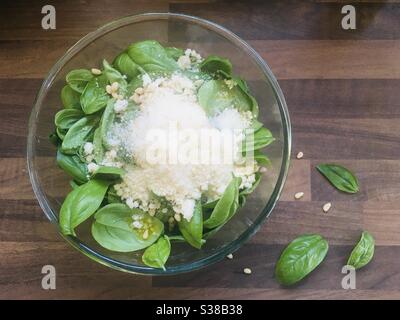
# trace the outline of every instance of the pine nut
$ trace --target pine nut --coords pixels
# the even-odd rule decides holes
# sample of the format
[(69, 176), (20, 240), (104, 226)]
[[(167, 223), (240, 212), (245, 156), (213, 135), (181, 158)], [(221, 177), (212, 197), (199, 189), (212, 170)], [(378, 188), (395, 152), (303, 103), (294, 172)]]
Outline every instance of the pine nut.
[(296, 198), (294, 199), (298, 199), (297, 200), (302, 198), (304, 196), (304, 192), (300, 192), (296, 193), (294, 197)]
[(323, 210), (325, 213), (329, 211), (331, 207), (331, 203), (329, 202), (323, 205)]

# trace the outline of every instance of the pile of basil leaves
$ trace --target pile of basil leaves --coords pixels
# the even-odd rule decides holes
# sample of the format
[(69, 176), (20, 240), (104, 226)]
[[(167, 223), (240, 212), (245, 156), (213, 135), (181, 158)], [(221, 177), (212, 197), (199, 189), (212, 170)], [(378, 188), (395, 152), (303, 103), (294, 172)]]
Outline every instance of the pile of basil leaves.
[[(115, 101), (105, 90), (106, 86), (115, 82), (119, 83), (119, 93), (127, 97), (133, 94), (135, 89), (143, 85), (143, 75), (148, 75), (151, 79), (179, 72), (194, 80), (201, 79), (205, 81), (198, 90), (198, 101), (210, 117), (228, 107), (233, 106), (241, 111), (250, 111), (254, 116), (253, 124), (254, 134), (243, 149), (243, 154), (254, 151), (256, 161), (261, 165), (269, 164), (269, 160), (260, 150), (273, 142), (272, 133), (257, 120), (259, 108), (245, 81), (233, 75), (231, 62), (227, 59), (217, 56), (209, 56), (198, 65), (198, 70), (180, 70), (176, 60), (184, 54), (183, 50), (170, 47), (164, 47), (156, 41), (148, 40), (132, 44), (115, 58), (112, 65), (104, 60), (101, 75), (94, 75), (90, 70), (82, 69), (72, 70), (66, 76), (66, 83), (61, 92), (61, 100), (64, 108), (55, 115), (55, 132), (50, 135), (50, 139), (57, 147), (57, 165), (71, 176), (72, 191), (66, 197), (61, 208), (59, 218), (60, 229), (63, 234), (76, 236), (76, 229), (83, 222), (92, 217), (92, 234), (95, 240), (106, 249), (119, 252), (130, 252), (145, 249), (142, 258), (144, 264), (156, 268), (164, 268), (170, 254), (172, 241), (185, 241), (194, 248), (200, 249), (207, 239), (217, 232), (236, 212), (238, 208), (244, 205), (246, 198), (259, 183), (261, 176), (257, 173), (256, 180), (250, 189), (239, 190), (240, 180), (234, 176), (219, 200), (209, 203), (198, 202), (195, 207), (194, 214), (190, 221), (182, 219), (172, 231), (164, 226), (169, 219), (161, 212), (152, 217), (139, 209), (130, 209), (116, 194), (113, 185), (119, 181), (124, 173), (124, 169), (102, 166), (89, 175), (83, 149), (85, 142), (92, 142), (94, 146), (94, 160), (100, 164), (105, 153), (110, 147), (107, 133), (112, 125), (118, 121), (113, 109)], [(133, 213), (143, 214), (152, 231), (145, 240), (141, 231), (131, 227)], [(137, 106), (130, 99), (126, 114), (134, 111)], [(226, 80), (232, 80), (236, 85), (228, 86)]]

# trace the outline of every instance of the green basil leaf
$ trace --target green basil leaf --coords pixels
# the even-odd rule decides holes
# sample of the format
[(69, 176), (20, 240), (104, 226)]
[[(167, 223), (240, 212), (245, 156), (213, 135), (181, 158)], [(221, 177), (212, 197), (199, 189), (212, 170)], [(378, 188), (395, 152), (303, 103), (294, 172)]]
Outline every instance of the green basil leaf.
[(80, 183), (84, 183), (88, 181), (88, 174), (87, 165), (81, 161), (77, 155), (69, 155), (63, 154), (58, 148), (56, 159), (58, 166), (62, 169), (74, 179)]
[(111, 186), (108, 191), (107, 194), (106, 199), (107, 197), (107, 201), (109, 204), (116, 203), (122, 203), (120, 196), (118, 196), (116, 191), (114, 187), (115, 186)]
[(275, 275), (279, 283), (287, 286), (292, 285), (303, 279), (305, 277), (317, 267), (324, 259), (328, 251), (329, 246), (327, 241), (322, 236), (315, 234), (303, 235), (293, 240), (283, 251), (276, 265), (275, 271)]
[(177, 62), (167, 54), (166, 50), (156, 41), (151, 40), (144, 40), (146, 41), (137, 42), (128, 46), (127, 53), (132, 60), (137, 64), (141, 66), (146, 72), (172, 72), (180, 69), (179, 68)]
[(361, 268), (369, 263), (373, 257), (375, 245), (375, 241), (372, 235), (364, 230), (359, 241), (352, 251), (348, 260), (346, 264), (352, 266), (356, 269)]
[(62, 141), (59, 137), (56, 132), (54, 132), (49, 135), (49, 139), (52, 144), (57, 147), (62, 143)]
[(110, 84), (116, 82), (120, 85), (119, 86), (118, 90), (120, 94), (125, 94), (126, 92), (128, 83), (127, 82), (123, 75), (116, 69), (111, 66), (106, 60), (103, 60), (103, 64), (104, 70), (103, 72)]
[(105, 89), (107, 83), (107, 79), (105, 75), (100, 75), (102, 76), (92, 78), (87, 84), (80, 98), (80, 103), (83, 110), (85, 114), (92, 114), (102, 109), (106, 106), (108, 101), (110, 98)]
[(101, 166), (92, 174), (92, 178), (104, 180), (117, 180), (121, 178), (121, 177), (125, 172), (123, 169), (115, 167), (105, 166)]
[(246, 195), (242, 194), (239, 194), (239, 207), (242, 208), (243, 208), (246, 203)]
[(66, 235), (75, 235), (74, 229), (80, 224), (94, 214), (101, 204), (109, 186), (109, 182), (93, 180), (91, 180), (78, 187), (69, 193), (63, 203), (60, 212), (60, 218), (59, 216), (61, 232)]
[(108, 134), (111, 130), (115, 117), (114, 108), (115, 99), (109, 99), (108, 103), (102, 116), (100, 127), (100, 131), (102, 142), (105, 147), (109, 149), (112, 147), (112, 143), (109, 140)]
[(246, 154), (247, 153), (252, 151), (261, 149), (271, 144), (275, 139), (272, 135), (272, 134), (267, 128), (263, 127), (260, 129), (253, 133), (255, 134), (248, 133), (245, 138), (242, 144), (242, 152)]
[(142, 255), (142, 259), (143, 263), (151, 267), (157, 268), (161, 268), (165, 270), (165, 264), (169, 257), (171, 249), (171, 245), (168, 236), (163, 236), (158, 239), (158, 241), (146, 249)]
[(199, 103), (208, 115), (212, 116), (228, 108), (232, 108), (232, 106), (238, 110), (242, 112), (247, 111), (252, 111), (253, 102), (249, 95), (244, 92), (239, 86), (234, 86), (230, 89), (227, 85), (223, 80), (210, 80), (205, 82), (198, 90), (198, 99)]
[(213, 55), (209, 55), (200, 65), (200, 70), (209, 74), (213, 75), (217, 75), (219, 74), (226, 78), (230, 78), (232, 75), (232, 65), (230, 61), (228, 59)]
[(77, 109), (64, 109), (56, 113), (55, 118), (55, 124), (58, 128), (62, 129), (67, 130), (75, 123), (83, 117), (84, 115), (82, 111)]
[(168, 56), (176, 61), (183, 55), (184, 55), (184, 50), (180, 49), (181, 48), (170, 47), (166, 47), (165, 49), (166, 53)]
[(101, 128), (99, 127), (94, 131), (93, 142), (93, 148), (94, 146), (93, 152), (96, 163), (102, 163), (104, 157), (105, 151), (103, 145), (101, 132)]
[(344, 192), (349, 193), (357, 193), (359, 190), (359, 184), (357, 179), (355, 175), (350, 171), (344, 167), (339, 165), (333, 164), (321, 164), (316, 167), (321, 174), (337, 189)]
[[(130, 209), (127, 205), (115, 203), (106, 206), (99, 210), (95, 215), (95, 221), (92, 226), (92, 234), (94, 238), (100, 245), (109, 250), (120, 252), (128, 252), (140, 250), (149, 246), (157, 240), (163, 231), (164, 226), (162, 222), (138, 209)], [(133, 221), (132, 216), (135, 213), (143, 215), (143, 220), (149, 227), (150, 232), (145, 240), (143, 237), (144, 229), (134, 229), (131, 225)]]
[(84, 69), (77, 69), (69, 72), (66, 76), (66, 81), (71, 88), (72, 89), (79, 93), (82, 93), (88, 82), (94, 77), (92, 73), (88, 70)]
[(258, 165), (263, 166), (271, 166), (272, 164), (270, 159), (264, 154), (259, 150), (255, 150), (253, 156), (255, 161), (256, 161)]
[(62, 152), (68, 154), (74, 154), (78, 152), (80, 147), (86, 142), (90, 140), (93, 136), (96, 126), (98, 122), (98, 118), (94, 116), (87, 116), (82, 118), (78, 121), (69, 129), (64, 138), (61, 148)]
[(195, 248), (200, 249), (202, 245), (203, 222), (203, 218), (202, 209), (200, 202), (198, 201), (195, 206), (193, 215), (190, 221), (187, 221), (184, 217), (178, 222), (178, 226), (180, 231), (187, 242)]
[(68, 130), (66, 129), (61, 129), (57, 127), (56, 129), (56, 133), (58, 137), (61, 141), (64, 140), (65, 136), (66, 135)]
[(72, 89), (69, 85), (65, 85), (62, 90), (61, 93), (61, 100), (64, 107), (64, 108), (81, 110), (80, 101), (80, 93)]
[(217, 203), (210, 216), (204, 223), (204, 227), (210, 229), (215, 228), (227, 222), (231, 216), (233, 216), (234, 212), (237, 207), (235, 209), (235, 202), (238, 206), (238, 189), (240, 182), (239, 178), (234, 177), (229, 184), (226, 189), (224, 193)]
[(131, 59), (127, 53), (123, 52), (115, 58), (113, 64), (118, 71), (122, 74), (127, 76), (128, 81), (132, 80), (133, 79), (138, 75), (140, 74), (140, 71), (137, 64)]

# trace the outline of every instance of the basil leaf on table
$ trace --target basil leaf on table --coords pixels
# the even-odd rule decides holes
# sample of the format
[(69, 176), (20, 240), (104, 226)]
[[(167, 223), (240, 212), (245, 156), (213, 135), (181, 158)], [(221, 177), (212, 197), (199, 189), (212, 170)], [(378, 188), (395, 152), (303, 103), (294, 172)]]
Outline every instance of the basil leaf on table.
[(193, 215), (190, 221), (187, 221), (184, 217), (178, 222), (178, 226), (180, 231), (187, 242), (192, 246), (198, 249), (200, 249), (202, 245), (203, 225), (203, 219), (202, 208), (200, 202), (198, 201), (195, 206), (194, 210)]
[(161, 46), (159, 42), (152, 40), (144, 40), (146, 41), (137, 42), (128, 46), (127, 53), (132, 60), (137, 64), (141, 66), (146, 72), (171, 72), (179, 70), (178, 64), (174, 59), (169, 56), (163, 46)]
[(85, 116), (79, 120), (69, 129), (64, 138), (61, 148), (62, 152), (68, 154), (74, 154), (79, 151), (79, 148), (86, 142), (90, 140), (93, 136), (96, 127), (98, 122), (98, 118), (94, 116)]
[(133, 79), (138, 75), (140, 74), (140, 71), (137, 64), (131, 59), (127, 53), (123, 52), (116, 57), (113, 63), (113, 64), (118, 71), (122, 74), (127, 76), (127, 80), (129, 81)]
[(115, 167), (107, 166), (101, 166), (92, 174), (92, 178), (104, 180), (109, 180), (111, 181), (120, 179), (121, 177), (125, 172), (123, 169)]
[(105, 87), (107, 84), (107, 80), (105, 75), (98, 76), (100, 77), (95, 77), (88, 82), (80, 98), (80, 102), (82, 109), (85, 114), (92, 114), (104, 108), (107, 104), (107, 103), (110, 98), (105, 89)]
[(372, 235), (365, 231), (362, 234), (360, 239), (356, 246), (353, 249), (347, 262), (347, 265), (353, 266), (356, 270), (357, 269), (361, 268), (369, 263), (373, 259), (375, 245), (375, 241)]
[[(156, 218), (149, 215), (138, 209), (130, 209), (126, 204), (118, 203), (114, 203), (101, 208), (95, 215), (95, 221), (92, 225), (92, 234), (95, 240), (103, 247), (111, 251), (124, 252), (130, 252), (140, 250), (153, 244), (159, 237), (163, 231), (164, 227), (164, 224)], [(135, 213), (142, 214), (152, 230), (147, 239), (143, 239), (143, 231), (140, 229), (135, 229), (131, 227), (133, 221), (132, 216)]]
[(183, 54), (184, 56), (184, 50), (180, 49), (181, 48), (169, 47), (165, 47), (166, 54), (171, 58), (175, 60), (176, 62)]
[(66, 76), (66, 81), (70, 87), (70, 88), (79, 93), (82, 93), (87, 84), (94, 76), (89, 70), (83, 69), (77, 69), (69, 72)]
[(74, 109), (81, 110), (80, 101), (80, 93), (72, 89), (69, 85), (65, 85), (62, 90), (61, 93), (61, 100), (64, 107), (64, 108), (69, 109)]
[(142, 259), (143, 263), (151, 267), (157, 268), (161, 268), (165, 270), (165, 264), (169, 257), (171, 249), (171, 245), (168, 236), (162, 236), (153, 244), (146, 249), (142, 255)]
[(205, 60), (200, 63), (200, 70), (207, 73), (214, 75), (218, 75), (219, 74), (225, 77), (226, 78), (230, 78), (232, 75), (232, 65), (230, 61), (228, 59), (214, 55), (209, 55)]
[(239, 178), (234, 177), (228, 185), (225, 191), (222, 196), (217, 203), (212, 212), (210, 216), (204, 223), (204, 227), (210, 229), (215, 228), (227, 222), (232, 215), (233, 217), (235, 207), (237, 208), (236, 203), (238, 206), (238, 191), (240, 180)]
[(60, 224), (61, 232), (66, 235), (75, 235), (74, 229), (80, 224), (90, 217), (100, 206), (107, 191), (110, 182), (94, 180), (91, 180), (78, 187), (69, 193), (63, 203), (60, 212), (59, 222)]
[(357, 179), (355, 175), (349, 170), (342, 166), (334, 164), (321, 164), (316, 167), (319, 172), (337, 189), (344, 192), (349, 193), (357, 193), (359, 190), (359, 184)]
[(301, 280), (316, 268), (324, 259), (328, 251), (329, 246), (327, 241), (322, 236), (315, 234), (303, 235), (293, 240), (283, 251), (276, 265), (275, 271), (275, 275), (278, 281), (283, 285), (289, 286), (294, 284)]
[(64, 109), (56, 113), (55, 118), (55, 124), (58, 128), (62, 129), (67, 130), (75, 123), (79, 120), (84, 116), (84, 114), (81, 110), (75, 109)]
[(247, 111), (252, 111), (253, 106), (253, 102), (247, 93), (246, 93), (237, 85), (230, 88), (227, 85), (223, 80), (210, 80), (205, 82), (198, 90), (198, 99), (199, 103), (208, 115), (212, 116), (226, 109), (233, 107), (242, 112)]
[(75, 180), (80, 183), (84, 183), (88, 181), (88, 174), (87, 165), (80, 160), (79, 156), (75, 155), (69, 155), (63, 154), (58, 148), (56, 159), (58, 166), (62, 169), (68, 174)]

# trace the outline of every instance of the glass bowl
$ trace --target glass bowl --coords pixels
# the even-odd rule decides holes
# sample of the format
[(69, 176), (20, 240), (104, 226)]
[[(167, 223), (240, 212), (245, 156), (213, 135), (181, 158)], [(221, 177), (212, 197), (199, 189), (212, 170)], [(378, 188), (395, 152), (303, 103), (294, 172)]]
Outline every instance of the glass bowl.
[(78, 227), (77, 233), (78, 237), (63, 236), (71, 245), (87, 256), (100, 263), (119, 270), (134, 273), (152, 275), (175, 274), (199, 269), (223, 259), (226, 255), (235, 251), (259, 229), (261, 225), (269, 215), (277, 202), (285, 181), (289, 165), (291, 142), (291, 128), (287, 109), (283, 94), (275, 78), (267, 64), (249, 45), (227, 29), (206, 20), (181, 14), (161, 13), (149, 13), (124, 18), (110, 23), (87, 35), (70, 48), (66, 53), (51, 69), (38, 94), (30, 117), (27, 150), (27, 157), (30, 179), (36, 196), (41, 207), (49, 220), (58, 229), (58, 213), (64, 198), (70, 190), (68, 177), (55, 163), (55, 147), (50, 143), (48, 136), (54, 129), (54, 115), (61, 107), (60, 92), (65, 82), (65, 76), (71, 69), (99, 67), (103, 58), (112, 61), (115, 56), (133, 42), (148, 39), (158, 40), (163, 45), (194, 49), (203, 55), (216, 54), (229, 58), (233, 62), (234, 72), (247, 81), (260, 106), (260, 119), (272, 132), (276, 141), (265, 150), (272, 161), (272, 166), (266, 173), (257, 189), (248, 198), (246, 204), (213, 238), (209, 239), (200, 251), (185, 244), (174, 243), (166, 270), (152, 268), (144, 265), (141, 260), (141, 252), (123, 253), (111, 252), (99, 246), (92, 237), (90, 231), (90, 221)]

